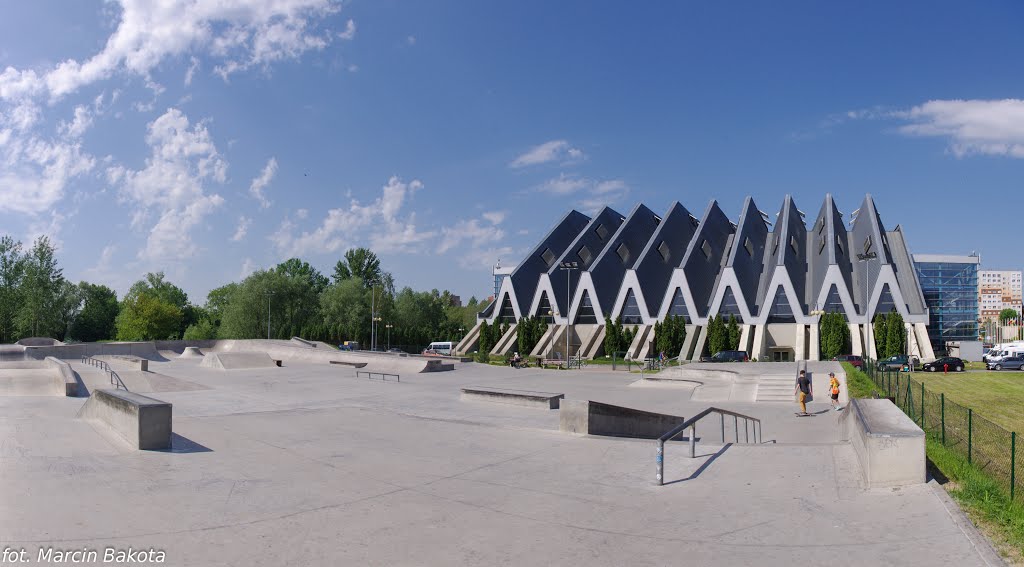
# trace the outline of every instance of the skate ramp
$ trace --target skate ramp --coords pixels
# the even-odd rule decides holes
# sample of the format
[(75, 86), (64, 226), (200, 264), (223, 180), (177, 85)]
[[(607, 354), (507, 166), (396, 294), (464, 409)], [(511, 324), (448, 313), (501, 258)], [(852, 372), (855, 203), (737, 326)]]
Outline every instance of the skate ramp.
[(368, 371), (402, 374), (407, 374), (453, 370), (455, 365), (442, 359), (432, 358), (402, 357), (381, 353), (355, 352), (309, 347), (290, 341), (254, 339), (217, 341), (213, 348), (207, 350), (206, 359), (215, 353), (252, 352), (266, 353), (271, 358), (288, 362), (297, 362), (319, 364), (329, 364), (334, 361), (351, 365), (366, 364), (361, 368)]
[(559, 416), (561, 431), (570, 433), (651, 439), (656, 439), (685, 421), (684, 417), (645, 411), (592, 401), (580, 400), (563, 400), (560, 405)]
[(278, 363), (270, 355), (265, 352), (213, 352), (204, 356), (200, 365), (202, 367), (226, 370), (278, 367)]
[(177, 358), (191, 358), (196, 359), (204, 357), (204, 353), (197, 347), (189, 346), (184, 348), (180, 355), (177, 356)]
[(46, 361), (25, 361), (0, 363), (0, 396), (68, 396), (73, 397), (79, 395), (81, 391), (81, 383), (76, 374), (67, 363), (49, 357)]

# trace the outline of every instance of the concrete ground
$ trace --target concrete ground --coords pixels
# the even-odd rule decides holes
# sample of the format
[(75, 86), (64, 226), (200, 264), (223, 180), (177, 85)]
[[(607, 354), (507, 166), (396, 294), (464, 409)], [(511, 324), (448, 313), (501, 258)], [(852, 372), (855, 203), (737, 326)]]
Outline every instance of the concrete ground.
[[(152, 376), (130, 376), (132, 383), (149, 386), (151, 396), (174, 404), (174, 451), (135, 451), (94, 424), (74, 418), (85, 399), (0, 395), (0, 547), (25, 548), (33, 563), (39, 548), (154, 548), (165, 552), (167, 565), (766, 565), (788, 565), (796, 561), (840, 565), (992, 565), (999, 561), (934, 483), (893, 490), (864, 490), (854, 451), (839, 439), (837, 416), (824, 400), (810, 404), (813, 417), (795, 418), (795, 403), (711, 403), (692, 400), (696, 385), (684, 383), (637, 383), (638, 375), (591, 368), (579, 371), (521, 370), (460, 363), (453, 372), (403, 375), (400, 383), (356, 378), (352, 368), (309, 364), (231, 371), (202, 368), (196, 358), (151, 363)], [(567, 399), (587, 399), (688, 417), (713, 404), (761, 418), (766, 445), (723, 444), (717, 418), (698, 426), (698, 458), (689, 460), (683, 442), (666, 447), (666, 486), (654, 486), (654, 442), (559, 434), (557, 411), (458, 400), (461, 385), (483, 385), (564, 393)], [(72, 362), (90, 388), (102, 387), (104, 373)]]

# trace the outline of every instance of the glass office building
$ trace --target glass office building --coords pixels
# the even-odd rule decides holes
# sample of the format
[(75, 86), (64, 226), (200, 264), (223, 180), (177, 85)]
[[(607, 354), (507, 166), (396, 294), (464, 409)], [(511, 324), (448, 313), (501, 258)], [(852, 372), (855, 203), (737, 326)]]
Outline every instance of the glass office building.
[(953, 341), (979, 341), (978, 314), (978, 270), (981, 259), (977, 256), (933, 255), (913, 254), (914, 265), (929, 312), (928, 335), (936, 355), (947, 352), (947, 343)]

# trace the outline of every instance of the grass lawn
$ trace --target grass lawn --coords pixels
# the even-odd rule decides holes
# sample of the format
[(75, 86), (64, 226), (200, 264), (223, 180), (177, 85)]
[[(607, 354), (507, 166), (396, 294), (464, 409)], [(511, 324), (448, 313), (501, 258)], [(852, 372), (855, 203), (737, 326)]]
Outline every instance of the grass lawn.
[(973, 409), (977, 413), (1010, 430), (1024, 433), (1024, 414), (1020, 410), (1024, 402), (1024, 373), (1007, 371), (989, 372), (952, 373), (945, 375), (938, 373), (917, 372), (913, 374), (914, 379), (923, 382), (928, 390), (937, 393), (945, 393), (947, 399)]

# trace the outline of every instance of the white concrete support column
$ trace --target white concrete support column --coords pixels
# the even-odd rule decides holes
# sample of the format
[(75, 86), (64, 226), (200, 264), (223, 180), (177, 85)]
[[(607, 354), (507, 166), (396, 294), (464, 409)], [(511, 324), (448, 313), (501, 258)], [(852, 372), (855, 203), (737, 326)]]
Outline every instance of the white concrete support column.
[(936, 359), (927, 331), (927, 326), (923, 323), (915, 323), (914, 326), (915, 331), (918, 338), (918, 342), (922, 350), (922, 361), (930, 361)]
[(738, 349), (747, 352), (748, 356), (752, 356), (750, 350), (750, 332), (752, 325), (741, 325), (741, 331)]
[(754, 331), (752, 351), (752, 358), (756, 358), (760, 361), (764, 360), (767, 355), (766, 348), (766, 325), (756, 325)]
[(796, 333), (795, 348), (794, 346), (796, 360), (807, 360), (806, 329), (806, 325), (802, 324), (796, 324), (794, 326)]
[(858, 356), (863, 356), (863, 349), (862, 347), (863, 343), (859, 324), (849, 323), (848, 326), (850, 334), (852, 351), (851, 354)]
[(680, 360), (689, 360), (693, 349), (693, 346), (699, 334), (699, 328), (695, 325), (685, 325), (685, 329), (686, 333), (681, 351), (678, 353)]
[(873, 326), (870, 322), (864, 326), (865, 348), (867, 355), (867, 357), (873, 360), (877, 360), (877, 356), (873, 333)]
[(819, 328), (819, 324), (813, 324), (809, 326), (810, 330), (809, 343), (809, 361), (816, 361), (820, 360), (820, 351)]
[(690, 358), (691, 361), (699, 361), (703, 350), (706, 343), (708, 331), (707, 332), (708, 326), (701, 326), (699, 335), (695, 344), (694, 349)]

